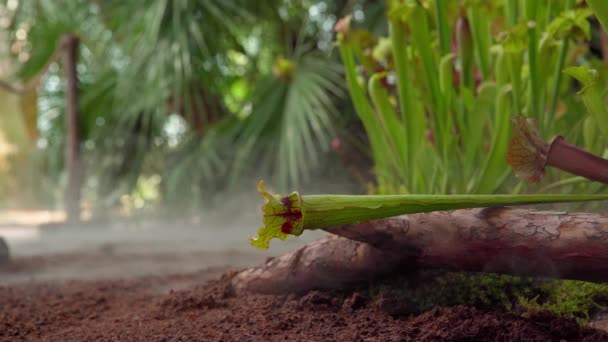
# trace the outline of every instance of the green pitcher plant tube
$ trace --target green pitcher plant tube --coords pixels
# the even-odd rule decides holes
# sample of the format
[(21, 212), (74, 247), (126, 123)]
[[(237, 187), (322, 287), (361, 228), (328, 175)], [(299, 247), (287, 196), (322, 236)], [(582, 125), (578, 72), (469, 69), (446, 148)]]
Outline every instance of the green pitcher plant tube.
[(250, 239), (252, 245), (261, 249), (267, 249), (271, 240), (275, 238), (284, 240), (293, 235), (298, 237), (306, 230), (324, 229), (400, 215), (426, 212), (495, 206), (588, 201), (608, 199), (608, 195), (556, 195), (552, 194), (530, 195), (302, 195), (296, 191), (288, 195), (274, 194), (265, 188), (264, 184), (261, 180), (258, 185), (258, 189), (266, 203), (262, 206), (264, 226), (258, 230), (258, 236)]

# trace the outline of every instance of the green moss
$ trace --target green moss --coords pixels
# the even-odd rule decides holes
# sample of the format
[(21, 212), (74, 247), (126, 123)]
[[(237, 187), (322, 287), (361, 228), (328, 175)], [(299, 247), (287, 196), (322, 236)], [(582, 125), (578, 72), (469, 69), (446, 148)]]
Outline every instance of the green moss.
[(465, 305), (487, 310), (509, 311), (521, 314), (531, 310), (548, 310), (564, 316), (575, 317), (580, 324), (587, 323), (592, 314), (608, 306), (608, 285), (568, 280), (550, 280), (537, 278), (477, 273), (452, 272), (424, 270), (406, 275), (393, 277), (375, 282), (368, 287), (369, 297), (373, 300), (385, 296), (405, 300), (419, 313), (429, 310), (436, 306), (444, 306)]
[(566, 316), (575, 318), (580, 324), (587, 323), (593, 313), (605, 308), (608, 303), (608, 285), (580, 281), (566, 280), (555, 280), (557, 281), (548, 282), (543, 290), (548, 295), (543, 300), (536, 297), (520, 297), (519, 301), (522, 307), (529, 309), (544, 309)]
[(406, 299), (415, 305), (417, 311), (422, 312), (429, 310), (436, 306), (468, 305), (483, 309), (489, 309), (505, 311), (512, 310), (518, 302), (519, 297), (528, 298), (536, 294), (539, 288), (537, 285), (538, 281), (531, 278), (514, 277), (502, 275), (433, 271), (422, 271), (414, 274), (396, 277), (384, 280), (370, 287), (370, 296), (374, 298), (382, 295)]

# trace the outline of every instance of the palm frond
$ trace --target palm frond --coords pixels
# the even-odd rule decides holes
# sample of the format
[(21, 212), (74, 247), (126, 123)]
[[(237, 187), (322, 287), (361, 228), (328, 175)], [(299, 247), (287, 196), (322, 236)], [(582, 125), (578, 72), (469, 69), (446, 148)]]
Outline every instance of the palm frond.
[[(328, 148), (334, 120), (338, 119), (335, 104), (335, 95), (341, 95), (343, 90), (341, 84), (342, 80), (338, 64), (314, 51), (303, 55), (296, 63), (293, 74), (288, 81), (269, 76), (259, 84), (259, 91), (254, 98), (251, 113), (242, 123), (237, 142), (240, 147), (233, 170), (233, 179), (239, 176), (245, 165), (253, 163), (254, 158), (272, 161), (280, 186), (297, 185), (304, 181), (314, 167), (318, 166), (318, 152)], [(252, 153), (256, 150), (263, 155)]]

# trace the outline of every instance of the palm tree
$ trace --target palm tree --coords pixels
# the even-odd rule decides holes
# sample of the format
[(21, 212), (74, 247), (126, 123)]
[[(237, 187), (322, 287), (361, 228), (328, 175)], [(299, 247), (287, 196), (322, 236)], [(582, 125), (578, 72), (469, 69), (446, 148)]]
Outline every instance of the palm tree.
[[(56, 64), (57, 44), (61, 35), (67, 33), (77, 36), (82, 43), (79, 52), (81, 135), (89, 179), (97, 179), (97, 196), (112, 202), (135, 187), (141, 174), (146, 172), (161, 173), (163, 193), (167, 199), (203, 197), (203, 190), (235, 183), (244, 171), (261, 168), (272, 171), (281, 185), (298, 184), (318, 163), (319, 150), (327, 148), (337, 117), (336, 103), (343, 92), (338, 62), (330, 53), (331, 43), (330, 29), (336, 16), (349, 2), (343, 1), (305, 1), (294, 4), (290, 1), (274, 0), (263, 5), (245, 0), (149, 0), (144, 3), (115, 0), (41, 0), (34, 2), (21, 1), (9, 13), (13, 41), (23, 40), (30, 54), (20, 61), (16, 79), (26, 82), (43, 77), (40, 99), (42, 112), (38, 114), (48, 122), (44, 135), (55, 153), (47, 153), (57, 166), (63, 164), (59, 146), (64, 144), (63, 124), (53, 118), (47, 120), (50, 111), (65, 113), (62, 90), (54, 85), (57, 80), (63, 81), (60, 65)], [(183, 126), (176, 143), (174, 137), (167, 135), (167, 126), (176, 122)], [(313, 17), (308, 14), (314, 5), (319, 16)], [(27, 38), (17, 35), (18, 30), (25, 30)], [(228, 179), (221, 176), (228, 172), (233, 176)], [(317, 48), (324, 41), (325, 50)]]

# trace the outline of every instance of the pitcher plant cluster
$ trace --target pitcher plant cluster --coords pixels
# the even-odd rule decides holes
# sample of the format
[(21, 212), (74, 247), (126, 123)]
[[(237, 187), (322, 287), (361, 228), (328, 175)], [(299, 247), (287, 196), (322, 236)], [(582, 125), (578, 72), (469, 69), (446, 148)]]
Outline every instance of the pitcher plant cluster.
[(345, 69), (346, 80), (352, 101), (369, 137), (377, 183), (376, 192), (381, 194), (402, 193), (467, 193), (526, 192), (556, 188), (556, 184), (576, 184), (578, 188), (566, 188), (567, 192), (597, 190), (598, 185), (590, 185), (579, 178), (560, 174), (552, 175), (538, 187), (526, 189), (525, 182), (517, 182), (506, 161), (513, 117), (521, 115), (534, 120), (542, 136), (566, 135), (569, 141), (597, 154), (602, 154), (608, 125), (602, 91), (606, 84), (605, 66), (608, 59), (606, 52), (596, 57), (589, 49), (590, 41), (596, 37), (605, 43), (606, 34), (599, 24), (606, 21), (605, 5), (600, 1), (586, 1), (591, 7), (580, 1), (456, 1), (442, 0), (426, 1), (392, 0), (387, 3), (388, 36), (377, 36), (359, 28), (349, 16), (336, 24), (337, 43)]
[[(344, 18), (336, 24), (337, 43), (344, 66), (347, 85), (352, 101), (369, 137), (378, 194), (362, 196), (338, 195), (301, 195), (297, 191), (285, 196), (268, 192), (261, 181), (258, 188), (266, 202), (263, 207), (264, 225), (250, 241), (255, 247), (266, 249), (273, 238), (285, 239), (309, 229), (324, 229), (402, 214), (489, 206), (584, 201), (606, 199), (607, 195), (575, 195), (566, 186), (580, 185), (579, 190), (600, 190), (608, 178), (600, 171), (606, 168), (606, 160), (589, 152), (603, 152), (608, 131), (608, 118), (604, 102), (606, 51), (595, 58), (586, 47), (594, 31), (608, 41), (601, 26), (608, 22), (608, 6), (600, 1), (587, 1), (588, 5), (574, 1), (557, 1), (510, 0), (493, 2), (437, 0), (433, 1), (389, 0), (387, 4), (388, 37), (374, 36), (370, 32), (356, 28), (351, 17)], [(545, 176), (545, 166), (551, 166), (566, 172), (553, 175), (553, 184), (545, 185), (544, 190), (555, 188), (566, 194), (517, 194), (525, 191), (524, 182), (539, 183)], [(551, 143), (542, 137), (558, 135)], [(589, 172), (580, 164), (595, 168), (596, 172)], [(516, 186), (513, 175), (519, 176), (521, 180)]]

